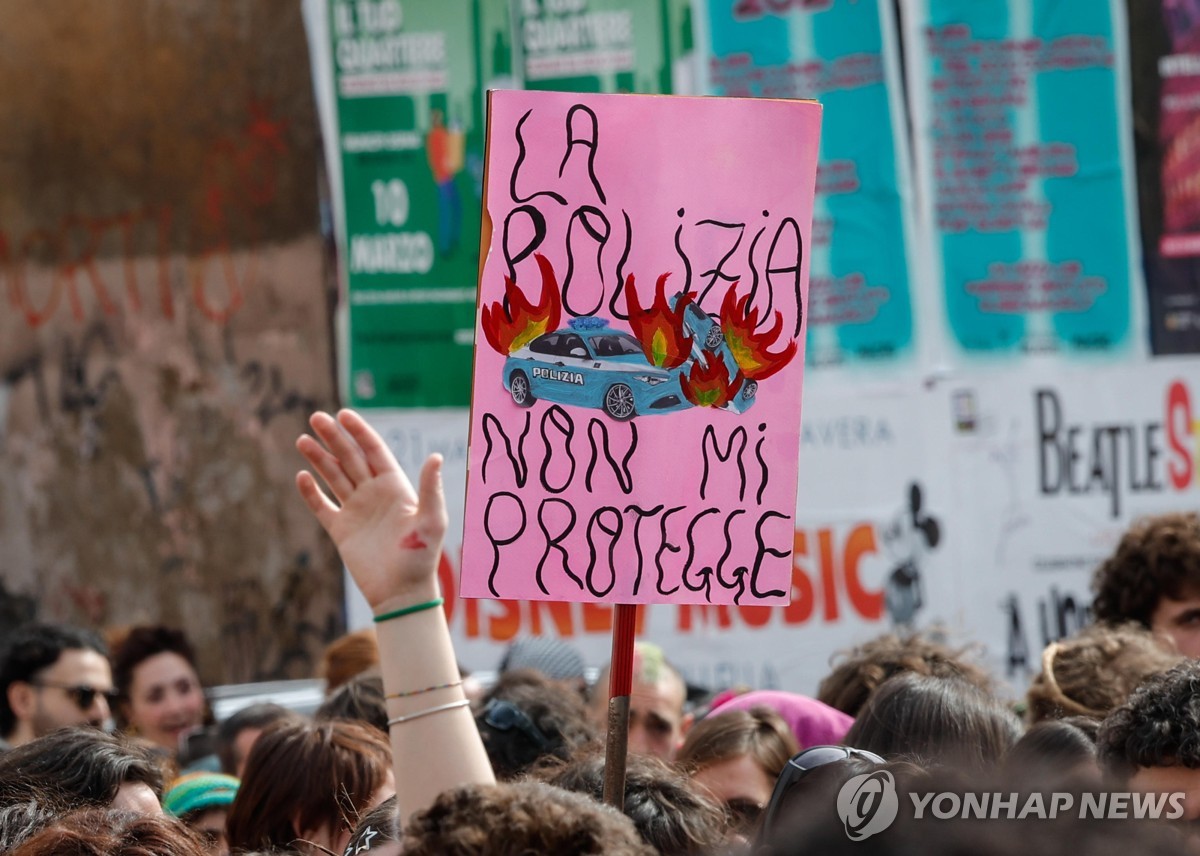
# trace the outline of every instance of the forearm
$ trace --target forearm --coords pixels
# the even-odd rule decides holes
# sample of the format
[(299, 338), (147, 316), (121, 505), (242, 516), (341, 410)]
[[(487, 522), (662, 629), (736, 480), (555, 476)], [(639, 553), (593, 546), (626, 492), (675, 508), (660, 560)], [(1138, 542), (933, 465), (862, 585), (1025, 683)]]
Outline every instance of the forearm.
[(314, 413), (309, 422), (320, 441), (306, 435), (297, 439), (297, 448), (326, 484), (336, 503), (320, 490), (311, 472), (297, 473), (297, 488), (314, 515), (333, 539), (346, 566), (378, 619), (376, 624), (401, 820), (429, 805), (440, 792), (457, 785), (495, 782), (491, 767), (463, 693), (448, 626), (438, 600), (437, 562), (448, 523), (441, 480), (441, 455), (430, 455), (422, 468), (417, 490), (378, 434), (356, 413), (343, 409), (335, 419), (327, 413)]
[[(469, 707), (462, 703), (465, 697), (444, 610), (439, 606), (380, 622), (376, 627), (389, 718), (406, 717), (452, 704), (457, 706), (392, 724), (389, 728), (401, 822), (405, 822), (415, 811), (429, 806), (440, 792), (458, 785), (496, 781)], [(437, 596), (436, 584), (425, 591), (392, 600), (375, 611), (380, 614), (427, 601)]]

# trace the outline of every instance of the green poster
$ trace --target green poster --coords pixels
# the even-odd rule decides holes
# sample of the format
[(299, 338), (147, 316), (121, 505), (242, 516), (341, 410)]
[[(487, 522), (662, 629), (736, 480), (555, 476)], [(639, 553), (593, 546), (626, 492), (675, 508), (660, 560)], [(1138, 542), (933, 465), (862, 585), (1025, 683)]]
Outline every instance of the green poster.
[(513, 0), (518, 12), (519, 42), (525, 89), (585, 92), (672, 93), (671, 43), (668, 0)]
[(512, 84), (507, 4), (490, 0), (449, 0), (440, 3), (393, 0), (329, 0), (329, 16), (345, 218), (341, 247), (348, 288), (348, 402), (355, 407), (420, 407), (465, 406), (469, 400), (481, 203), (484, 88)]

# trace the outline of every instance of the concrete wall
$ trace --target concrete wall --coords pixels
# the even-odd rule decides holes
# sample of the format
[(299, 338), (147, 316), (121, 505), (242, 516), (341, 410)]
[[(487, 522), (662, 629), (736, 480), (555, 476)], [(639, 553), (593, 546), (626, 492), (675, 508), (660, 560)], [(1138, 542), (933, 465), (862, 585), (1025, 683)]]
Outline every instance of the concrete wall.
[(210, 682), (309, 676), (322, 644), (342, 629), (341, 578), (335, 553), (294, 492), (292, 477), (301, 462), (292, 445), (310, 408), (333, 406), (330, 270), (318, 216), (318, 139), (305, 39), (297, 1), (5, 0), (0, 6), (0, 592), (0, 636), (28, 616), (104, 628), (155, 620), (185, 628), (200, 651), (203, 677)]

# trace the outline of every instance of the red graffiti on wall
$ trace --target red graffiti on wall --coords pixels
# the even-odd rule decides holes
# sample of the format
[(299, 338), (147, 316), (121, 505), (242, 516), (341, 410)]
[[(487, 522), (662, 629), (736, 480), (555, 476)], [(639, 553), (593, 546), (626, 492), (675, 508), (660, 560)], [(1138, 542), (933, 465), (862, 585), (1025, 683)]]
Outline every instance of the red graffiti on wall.
[[(44, 325), (63, 311), (64, 304), (77, 324), (87, 319), (86, 295), (104, 315), (115, 316), (122, 310), (139, 314), (147, 302), (154, 301), (165, 320), (176, 317), (176, 297), (172, 289), (174, 229), (187, 229), (187, 278), (192, 306), (210, 321), (223, 325), (241, 309), (257, 271), (257, 252), (250, 248), (239, 263), (234, 247), (235, 228), (243, 246), (253, 248), (258, 243), (257, 216), (278, 198), (278, 175), (289, 151), (285, 139), (286, 121), (271, 117), (269, 104), (251, 100), (246, 124), (236, 135), (218, 138), (207, 149), (201, 169), (201, 192), (195, 210), (178, 211), (169, 204), (139, 206), (100, 216), (70, 214), (53, 227), (36, 227), (16, 236), (0, 228), (0, 279), (6, 280), (8, 303), (32, 329)], [(98, 261), (107, 245), (107, 257), (120, 259), (120, 281), (102, 273)], [(53, 260), (45, 274), (33, 277), (30, 260), (39, 257)], [(151, 273), (139, 272), (139, 261), (151, 260)]]

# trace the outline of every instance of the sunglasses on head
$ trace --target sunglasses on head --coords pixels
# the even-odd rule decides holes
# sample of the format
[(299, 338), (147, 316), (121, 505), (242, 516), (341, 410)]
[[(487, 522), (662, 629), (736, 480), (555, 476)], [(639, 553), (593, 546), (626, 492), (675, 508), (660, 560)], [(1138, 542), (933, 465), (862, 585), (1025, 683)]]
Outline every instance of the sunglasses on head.
[(778, 777), (770, 799), (766, 808), (760, 828), (760, 836), (771, 828), (786, 793), (795, 785), (801, 781), (812, 771), (821, 767), (855, 758), (874, 764), (886, 764), (885, 759), (873, 752), (840, 745), (818, 745), (804, 750), (791, 758)]
[(87, 685), (72, 685), (46, 681), (33, 681), (32, 685), (39, 688), (55, 688), (63, 690), (83, 712), (91, 709), (97, 696), (103, 696), (111, 708), (117, 702), (118, 694), (115, 690), (103, 690)]
[(508, 700), (492, 699), (484, 709), (484, 722), (490, 727), (506, 732), (515, 729), (531, 740), (540, 750), (545, 751), (552, 743), (523, 710)]

